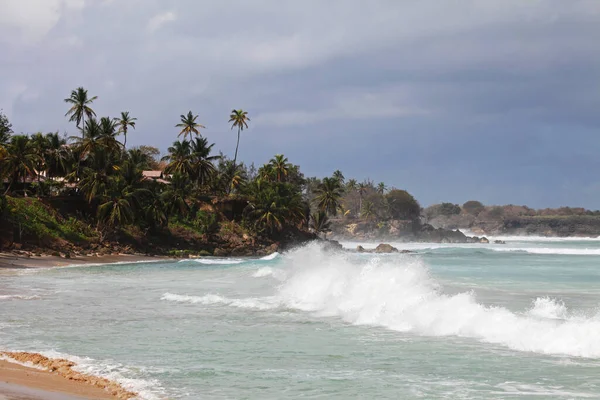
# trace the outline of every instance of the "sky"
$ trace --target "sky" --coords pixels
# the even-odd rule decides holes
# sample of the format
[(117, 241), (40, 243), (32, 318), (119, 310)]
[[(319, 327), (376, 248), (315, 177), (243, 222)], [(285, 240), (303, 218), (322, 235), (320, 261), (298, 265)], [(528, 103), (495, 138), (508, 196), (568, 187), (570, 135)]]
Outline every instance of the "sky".
[(308, 176), (327, 176), (339, 168), (347, 178), (368, 179), (410, 191), (424, 206), (445, 201), (461, 203), (474, 198), (488, 204), (519, 204), (538, 208), (568, 206), (600, 209), (600, 0), (561, 0), (251, 0), (0, 0), (0, 105), (18, 133), (61, 131), (73, 136), (76, 127), (63, 116), (69, 107), (62, 101), (79, 85), (98, 97), (93, 106), (98, 116), (116, 116), (127, 110), (138, 119), (136, 129), (128, 135), (128, 146), (153, 145), (164, 151), (176, 139), (179, 116), (191, 110), (207, 128), (201, 132), (219, 150), (232, 157), (237, 136), (228, 123), (231, 109), (244, 108), (251, 118), (250, 126), (241, 136), (239, 159), (262, 166), (275, 154), (283, 153)]

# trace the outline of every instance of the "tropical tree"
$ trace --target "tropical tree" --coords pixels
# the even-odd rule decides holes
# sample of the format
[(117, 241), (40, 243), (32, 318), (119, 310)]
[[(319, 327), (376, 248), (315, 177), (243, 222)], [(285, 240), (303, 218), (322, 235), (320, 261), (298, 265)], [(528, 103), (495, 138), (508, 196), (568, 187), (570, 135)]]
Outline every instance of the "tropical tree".
[(128, 127), (135, 129), (137, 118), (131, 117), (128, 111), (124, 111), (126, 112), (121, 112), (121, 116), (119, 118), (115, 118), (116, 123), (119, 127), (119, 133), (123, 133), (124, 137), (124, 141), (123, 146), (126, 147)]
[(188, 213), (189, 207), (187, 200), (190, 196), (191, 190), (188, 179), (180, 173), (176, 172), (170, 177), (170, 184), (162, 194), (161, 197), (162, 202), (166, 205), (166, 212), (167, 220), (172, 214), (184, 215)]
[(326, 234), (331, 231), (331, 223), (328, 218), (326, 212), (322, 211), (318, 211), (311, 215), (310, 228), (318, 235), (322, 233)]
[(162, 161), (167, 161), (168, 163), (164, 171), (170, 174), (178, 174), (188, 179), (193, 175), (193, 168), (191, 154), (191, 142), (184, 140), (183, 142), (179, 141), (175, 141), (172, 146), (168, 148), (168, 154), (162, 158)]
[(244, 128), (248, 128), (248, 123), (250, 119), (247, 112), (241, 109), (237, 110), (233, 109), (231, 112), (229, 122), (233, 123), (231, 127), (232, 130), (237, 127), (237, 141), (235, 154), (233, 162), (234, 167), (236, 164), (238, 152), (240, 137), (240, 132), (244, 130)]
[(5, 171), (9, 178), (9, 184), (5, 193), (9, 194), (13, 185), (21, 180), (24, 188), (26, 178), (33, 175), (38, 164), (38, 156), (33, 144), (27, 136), (23, 135), (16, 135), (11, 137), (11, 140), (6, 149), (6, 154), (2, 159), (2, 164), (0, 170)]
[(341, 206), (342, 188), (340, 183), (337, 179), (325, 177), (315, 191), (317, 206), (319, 210), (336, 217), (338, 210), (343, 210)]
[(77, 128), (82, 128), (85, 124), (85, 116), (89, 119), (96, 116), (94, 110), (89, 106), (98, 98), (95, 96), (88, 98), (88, 91), (82, 87), (79, 87), (72, 91), (69, 98), (64, 99), (65, 102), (71, 105), (71, 107), (65, 115), (70, 117), (69, 121), (74, 122), (75, 120)]
[(47, 174), (48, 177), (52, 178), (66, 175), (69, 167), (69, 161), (71, 157), (69, 149), (66, 145), (66, 140), (60, 136), (58, 133), (49, 133), (46, 135), (47, 145), (47, 150), (45, 154), (45, 162)]
[(249, 220), (254, 222), (255, 228), (259, 231), (267, 231), (272, 234), (275, 232), (281, 232), (285, 226), (296, 226), (302, 223), (306, 219), (304, 203), (300, 194), (295, 186), (289, 183), (273, 182), (264, 181), (257, 179), (253, 184), (251, 191), (252, 195), (252, 199), (247, 208), (247, 216)]
[(345, 178), (342, 172), (339, 169), (335, 171), (334, 172), (332, 176), (339, 181), (341, 185), (343, 185), (345, 181)]
[(198, 186), (202, 186), (206, 185), (216, 171), (214, 161), (221, 159), (220, 155), (210, 156), (214, 143), (209, 146), (206, 138), (198, 137), (191, 142), (190, 152), (191, 166), (193, 172), (192, 174), (195, 179)]
[(0, 110), (0, 147), (9, 143), (11, 134), (13, 133), (12, 126), (5, 114), (3, 113), (1, 109)]
[(349, 179), (346, 184), (346, 189), (350, 192), (357, 190), (358, 185), (356, 180), (354, 179)]
[(192, 111), (189, 111), (187, 115), (181, 115), (180, 118), (181, 122), (175, 126), (182, 129), (178, 135), (179, 136), (183, 135), (183, 139), (187, 140), (188, 135), (191, 139), (193, 134), (200, 135), (199, 128), (206, 129), (204, 126), (196, 122), (198, 115), (193, 115)]
[(387, 189), (387, 187), (384, 182), (380, 182), (377, 186), (377, 191), (378, 193), (383, 195)]
[(47, 137), (42, 134), (43, 133), (37, 133), (32, 135), (30, 140), (33, 150), (36, 155), (36, 160), (37, 164), (35, 170), (35, 174), (37, 175), (38, 191), (42, 192), (40, 184), (41, 180), (41, 175), (45, 168), (45, 156), (48, 146), (48, 142)]
[(368, 200), (363, 203), (361, 211), (361, 217), (370, 220), (374, 219), (377, 215), (376, 214), (375, 206), (373, 202), (369, 200)]
[(362, 183), (358, 184), (357, 190), (359, 195), (359, 210), (362, 210), (362, 204), (363, 196), (367, 193), (368, 187), (368, 186), (366, 182), (360, 182)]
[(277, 182), (281, 182), (285, 181), (289, 171), (292, 166), (288, 161), (288, 158), (281, 154), (277, 154), (270, 160), (268, 166), (274, 177), (276, 178)]

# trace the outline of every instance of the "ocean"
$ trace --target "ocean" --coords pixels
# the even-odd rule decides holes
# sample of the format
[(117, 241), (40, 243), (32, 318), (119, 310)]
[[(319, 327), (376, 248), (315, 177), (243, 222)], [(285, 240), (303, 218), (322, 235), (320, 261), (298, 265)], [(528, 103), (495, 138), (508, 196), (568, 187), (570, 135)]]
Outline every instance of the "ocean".
[[(600, 240), (505, 237), (506, 244), (392, 244), (415, 253), (385, 255), (325, 252), (316, 244), (261, 259), (212, 258), (0, 272), (0, 349), (39, 352), (48, 356), (76, 360), (79, 370), (113, 379), (147, 399), (565, 399), (600, 398)], [(376, 243), (342, 243), (349, 250), (360, 244), (373, 248)]]

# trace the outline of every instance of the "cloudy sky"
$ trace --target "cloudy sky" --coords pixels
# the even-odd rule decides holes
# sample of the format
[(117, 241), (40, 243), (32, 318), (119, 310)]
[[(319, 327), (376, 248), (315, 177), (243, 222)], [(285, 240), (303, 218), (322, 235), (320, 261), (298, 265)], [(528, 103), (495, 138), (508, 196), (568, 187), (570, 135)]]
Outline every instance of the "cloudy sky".
[(16, 132), (57, 131), (74, 134), (74, 127), (65, 118), (66, 106), (62, 101), (76, 86), (83, 86), (99, 98), (93, 105), (99, 116), (114, 116), (126, 109), (139, 119), (137, 129), (128, 137), (128, 145), (155, 145), (164, 151), (176, 137), (179, 115), (191, 109), (207, 127), (204, 133), (224, 153), (233, 155), (236, 139), (227, 122), (231, 108), (244, 108), (252, 119), (250, 129), (244, 132), (240, 147), (241, 160), (261, 164), (277, 153), (283, 153), (309, 176), (324, 176), (339, 168), (348, 177), (386, 182), (390, 186), (407, 189), (425, 205), (443, 201), (462, 202), (476, 198), (488, 204), (525, 204), (536, 207), (577, 206), (600, 209), (600, 1), (594, 0), (302, 0), (200, 0), (0, 0), (0, 106), (10, 119)]

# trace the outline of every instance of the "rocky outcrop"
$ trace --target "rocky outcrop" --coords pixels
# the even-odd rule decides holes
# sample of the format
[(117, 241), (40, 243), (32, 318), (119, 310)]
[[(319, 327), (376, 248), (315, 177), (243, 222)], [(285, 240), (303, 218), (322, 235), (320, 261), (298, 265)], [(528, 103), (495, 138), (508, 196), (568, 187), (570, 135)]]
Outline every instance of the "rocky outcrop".
[(398, 249), (394, 247), (389, 244), (379, 244), (375, 249), (374, 253), (394, 253), (398, 252)]

